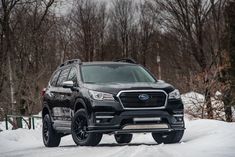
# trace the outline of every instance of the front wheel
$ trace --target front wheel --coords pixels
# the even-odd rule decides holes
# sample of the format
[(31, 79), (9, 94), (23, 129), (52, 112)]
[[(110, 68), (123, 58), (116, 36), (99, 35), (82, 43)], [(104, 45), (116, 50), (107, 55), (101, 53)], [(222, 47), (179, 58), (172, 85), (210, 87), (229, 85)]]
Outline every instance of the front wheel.
[(182, 139), (184, 132), (184, 130), (178, 130), (180, 131), (175, 131), (164, 133), (152, 133), (152, 136), (154, 139), (158, 144), (162, 143), (167, 144), (173, 143), (177, 143)]
[(94, 146), (98, 145), (102, 138), (102, 134), (98, 133), (88, 132), (88, 117), (86, 111), (83, 109), (79, 109), (75, 114), (72, 120), (72, 124), (71, 129), (73, 139), (76, 144), (82, 146)]
[(47, 113), (47, 115), (45, 115), (43, 119), (43, 123), (42, 132), (44, 145), (47, 147), (58, 147), (60, 143), (61, 139), (60, 133), (59, 135), (56, 131), (56, 130), (53, 129), (50, 117)]
[(133, 135), (131, 134), (115, 134), (114, 137), (115, 135), (115, 139), (117, 143), (121, 144), (126, 143), (130, 143), (132, 139)]

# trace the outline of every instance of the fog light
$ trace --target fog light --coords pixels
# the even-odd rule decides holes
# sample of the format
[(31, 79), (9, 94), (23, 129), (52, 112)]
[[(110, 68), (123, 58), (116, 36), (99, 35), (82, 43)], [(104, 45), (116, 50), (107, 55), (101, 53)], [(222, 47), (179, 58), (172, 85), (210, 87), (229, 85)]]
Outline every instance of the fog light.
[(114, 117), (113, 115), (105, 113), (96, 113), (95, 116), (95, 122), (98, 124), (110, 123), (111, 121)]
[(183, 122), (183, 119), (184, 115), (182, 114), (175, 114), (172, 116), (174, 116), (177, 122)]

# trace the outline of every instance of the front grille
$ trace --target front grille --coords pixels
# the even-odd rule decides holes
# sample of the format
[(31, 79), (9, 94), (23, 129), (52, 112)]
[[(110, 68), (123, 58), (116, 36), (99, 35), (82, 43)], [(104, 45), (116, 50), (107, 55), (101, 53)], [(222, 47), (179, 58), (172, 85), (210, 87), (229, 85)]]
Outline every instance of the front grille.
[[(148, 108), (159, 108), (164, 107), (166, 102), (167, 96), (167, 94), (163, 91), (159, 91), (159, 90), (157, 91), (121, 91), (118, 95), (119, 99), (121, 102), (124, 108), (132, 109), (141, 108), (139, 109)], [(149, 97), (149, 99), (145, 101), (143, 101), (139, 99), (139, 95), (141, 95), (142, 94), (147, 94)]]

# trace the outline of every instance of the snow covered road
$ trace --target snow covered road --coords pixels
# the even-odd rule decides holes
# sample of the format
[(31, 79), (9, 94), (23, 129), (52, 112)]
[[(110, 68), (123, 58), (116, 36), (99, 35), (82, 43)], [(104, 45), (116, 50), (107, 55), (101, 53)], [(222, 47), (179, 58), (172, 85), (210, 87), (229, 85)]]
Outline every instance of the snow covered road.
[(105, 135), (99, 145), (95, 147), (77, 147), (72, 140), (71, 136), (63, 137), (59, 148), (45, 148), (42, 142), (40, 130), (35, 130), (37, 131), (20, 129), (12, 131), (6, 131), (0, 132), (0, 157), (83, 157), (81, 156), (88, 157), (235, 157), (235, 123), (229, 123), (212, 120), (195, 120), (193, 121), (186, 121), (186, 132), (180, 144), (161, 144), (159, 145), (155, 143), (150, 134), (135, 134), (131, 143), (127, 145), (122, 145), (116, 144), (113, 136)]

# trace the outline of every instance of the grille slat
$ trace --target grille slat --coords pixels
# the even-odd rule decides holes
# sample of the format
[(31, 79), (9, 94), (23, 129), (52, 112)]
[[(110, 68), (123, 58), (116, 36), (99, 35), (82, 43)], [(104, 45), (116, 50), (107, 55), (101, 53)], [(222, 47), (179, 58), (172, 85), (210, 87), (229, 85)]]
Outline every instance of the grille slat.
[[(165, 105), (166, 100), (167, 96), (163, 91), (130, 91), (122, 91), (124, 92), (120, 92), (119, 96), (118, 94), (120, 100), (123, 105), (124, 108), (128, 108), (132, 109), (139, 108), (155, 108), (164, 107)], [(146, 101), (141, 101), (138, 96), (142, 94), (147, 94), (149, 95), (149, 99)]]

